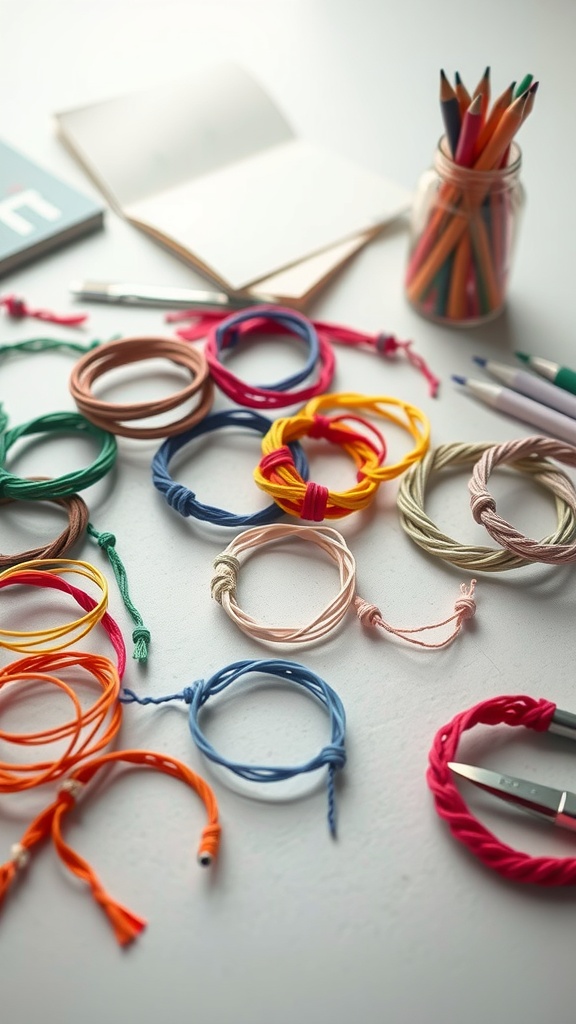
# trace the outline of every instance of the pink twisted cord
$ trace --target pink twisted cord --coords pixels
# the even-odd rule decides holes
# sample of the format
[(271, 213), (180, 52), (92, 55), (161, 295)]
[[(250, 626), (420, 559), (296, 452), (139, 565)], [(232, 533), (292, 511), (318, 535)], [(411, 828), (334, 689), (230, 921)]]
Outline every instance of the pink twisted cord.
[[(234, 539), (214, 561), (215, 572), (211, 582), (211, 592), (213, 599), (220, 603), (226, 613), (244, 633), (264, 643), (296, 644), (310, 643), (325, 638), (340, 624), (353, 601), (362, 624), (380, 626), (389, 633), (423, 648), (431, 649), (444, 647), (457, 637), (465, 620), (472, 617), (476, 608), (473, 596), (476, 580), (468, 586), (461, 584), (461, 598), (456, 602), (454, 614), (441, 622), (413, 629), (397, 629), (384, 621), (378, 608), (355, 596), (356, 582), (356, 568), (354, 558), (341, 534), (329, 527), (309, 527), (290, 524), (275, 523), (247, 530)], [(340, 590), (324, 609), (307, 625), (286, 627), (267, 626), (255, 620), (239, 607), (236, 596), (238, 573), (241, 565), (240, 556), (255, 548), (276, 542), (293, 539), (311, 542), (325, 552), (338, 568), (340, 581)], [(417, 640), (411, 635), (437, 628), (452, 622), (456, 623), (449, 637), (437, 644)]]
[(32, 317), (44, 321), (66, 326), (78, 326), (85, 322), (88, 318), (88, 314), (58, 314), (49, 310), (43, 309), (33, 309), (27, 305), (24, 299), (11, 294), (0, 298), (0, 306), (3, 306), (10, 317), (17, 320), (27, 317)]
[[(476, 603), (474, 599), (476, 580), (472, 579), (469, 586), (462, 582), (460, 586), (461, 597), (454, 604), (454, 613), (443, 620), (433, 624), (415, 628), (394, 627), (384, 620), (379, 609), (358, 597), (354, 601), (356, 612), (363, 625), (374, 627), (379, 626), (389, 633), (417, 646), (430, 649), (437, 649), (449, 645), (461, 632), (464, 622), (474, 616), (476, 611)], [(435, 643), (430, 643), (416, 639), (414, 635), (439, 628), (453, 622), (454, 626), (449, 636), (442, 641)]]
[(576, 544), (547, 544), (528, 538), (519, 532), (496, 512), (496, 501), (487, 489), (487, 481), (493, 469), (501, 463), (515, 462), (528, 456), (550, 456), (562, 463), (576, 467), (576, 446), (554, 439), (536, 435), (493, 446), (487, 449), (475, 465), (468, 485), (471, 497), (470, 501), (473, 518), (485, 527), (490, 536), (504, 548), (523, 558), (536, 562), (559, 565), (576, 562)]
[(556, 707), (553, 702), (522, 695), (504, 695), (484, 701), (457, 715), (437, 732), (429, 756), (429, 765), (426, 778), (433, 795), (437, 812), (446, 822), (454, 837), (465, 846), (484, 864), (508, 880), (550, 887), (576, 884), (576, 858), (533, 857), (514, 849), (501, 841), (472, 815), (457, 788), (447, 763), (455, 760), (461, 734), (479, 724), (521, 726), (543, 733), (548, 729)]

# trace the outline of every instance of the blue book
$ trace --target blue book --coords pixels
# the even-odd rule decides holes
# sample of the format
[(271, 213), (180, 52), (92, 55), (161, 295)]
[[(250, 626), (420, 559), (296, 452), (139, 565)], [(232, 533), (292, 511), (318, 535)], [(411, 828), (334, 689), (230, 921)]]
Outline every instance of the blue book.
[(10, 146), (0, 140), (0, 277), (51, 250), (102, 227), (104, 211), (101, 205), (45, 170)]

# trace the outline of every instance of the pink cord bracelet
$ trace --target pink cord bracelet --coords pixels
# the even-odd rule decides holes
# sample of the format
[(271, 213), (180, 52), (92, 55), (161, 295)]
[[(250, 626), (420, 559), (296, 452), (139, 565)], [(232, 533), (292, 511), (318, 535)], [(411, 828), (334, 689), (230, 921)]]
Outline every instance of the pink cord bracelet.
[[(474, 615), (476, 608), (474, 597), (475, 580), (468, 586), (461, 584), (461, 596), (455, 604), (453, 614), (446, 619), (428, 626), (413, 628), (394, 627), (384, 620), (378, 608), (356, 596), (356, 571), (355, 560), (343, 537), (331, 527), (312, 527), (275, 523), (244, 531), (213, 561), (215, 572), (211, 582), (211, 594), (242, 632), (263, 643), (292, 645), (310, 643), (323, 639), (336, 629), (352, 603), (362, 624), (371, 627), (379, 627), (388, 633), (422, 648), (433, 649), (445, 647), (459, 635), (465, 621)], [(300, 540), (312, 543), (326, 553), (339, 569), (340, 587), (334, 599), (307, 625), (294, 627), (278, 627), (262, 625), (242, 610), (236, 600), (237, 575), (241, 565), (240, 556), (256, 548), (288, 540)], [(450, 624), (455, 623), (449, 637), (438, 643), (429, 643), (416, 639), (415, 635)]]
[(496, 502), (487, 489), (487, 481), (493, 469), (503, 463), (514, 462), (527, 457), (550, 457), (568, 466), (576, 466), (576, 447), (564, 442), (547, 437), (537, 435), (492, 446), (486, 450), (474, 467), (469, 484), (471, 510), (475, 521), (483, 525), (492, 538), (504, 548), (518, 556), (529, 561), (558, 565), (576, 562), (576, 543), (566, 544), (548, 544), (528, 538), (520, 533), (496, 512)]
[[(176, 332), (184, 340), (193, 341), (207, 337), (205, 352), (214, 378), (223, 391), (240, 404), (263, 408), (276, 408), (305, 400), (327, 389), (334, 371), (334, 356), (331, 348), (334, 343), (376, 352), (387, 359), (393, 359), (402, 351), (412, 366), (426, 378), (431, 397), (436, 397), (440, 382), (422, 357), (413, 351), (411, 341), (400, 341), (393, 335), (382, 332), (370, 333), (322, 321), (310, 321), (301, 315), (280, 306), (250, 306), (250, 311), (232, 315), (216, 311), (207, 311), (199, 315), (197, 311), (183, 311), (167, 315), (165, 320), (171, 324), (193, 319), (193, 324)], [(217, 332), (231, 325), (234, 329), (234, 343), (247, 333), (263, 334), (271, 330), (265, 318), (271, 318), (276, 311), (281, 316), (299, 317), (302, 323), (316, 332), (320, 351), (319, 364), (323, 387), (318, 380), (316, 386), (307, 389), (307, 395), (298, 397), (292, 392), (290, 399), (282, 401), (278, 394), (261, 394), (258, 389), (244, 384), (223, 368), (218, 358), (218, 345)], [(236, 328), (240, 315), (245, 321)], [(242, 402), (237, 395), (244, 396)], [(271, 404), (262, 404), (263, 400)]]
[[(426, 778), (433, 795), (437, 812), (447, 823), (452, 835), (465, 846), (484, 864), (508, 880), (548, 887), (576, 884), (576, 858), (534, 857), (514, 849), (501, 841), (472, 815), (455, 784), (449, 765), (454, 759), (462, 733), (479, 724), (532, 728), (534, 731), (576, 735), (576, 717), (558, 709), (553, 702), (522, 695), (504, 695), (484, 701), (457, 715), (436, 734), (429, 756), (429, 765)], [(565, 724), (569, 718), (570, 726)]]

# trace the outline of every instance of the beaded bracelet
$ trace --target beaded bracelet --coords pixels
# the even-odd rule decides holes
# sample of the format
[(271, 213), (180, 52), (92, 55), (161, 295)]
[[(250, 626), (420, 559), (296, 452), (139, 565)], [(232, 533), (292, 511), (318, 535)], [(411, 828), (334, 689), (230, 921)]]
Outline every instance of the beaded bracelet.
[(121, 750), (108, 753), (79, 765), (62, 783), (56, 800), (32, 822), (20, 841), (12, 847), (10, 860), (0, 868), (0, 900), (14, 880), (18, 872), (26, 866), (32, 849), (41, 841), (51, 836), (56, 851), (67, 869), (90, 886), (93, 897), (109, 919), (119, 944), (123, 946), (134, 940), (145, 927), (146, 922), (112, 899), (89, 864), (62, 837), (62, 825), (64, 818), (75, 805), (77, 797), (100, 769), (119, 762), (160, 771), (187, 784), (200, 797), (206, 808), (208, 822), (202, 831), (198, 852), (198, 863), (202, 866), (209, 866), (218, 854), (221, 829), (219, 822), (217, 801), (211, 788), (203, 779), (181, 762), (164, 754), (141, 750)]
[[(211, 414), (189, 431), (166, 440), (155, 455), (152, 464), (152, 476), (155, 486), (164, 496), (168, 504), (184, 517), (191, 516), (199, 520), (233, 528), (270, 523), (282, 515), (282, 509), (275, 503), (255, 513), (244, 515), (235, 514), (200, 502), (193, 491), (173, 480), (168, 469), (170, 461), (178, 451), (202, 435), (223, 428), (234, 427), (252, 430), (264, 437), (272, 425), (270, 420), (260, 414), (247, 409), (234, 409)], [(289, 447), (298, 471), (304, 480), (308, 478), (308, 465), (303, 449), (297, 442)]]
[[(115, 463), (117, 452), (117, 444), (113, 435), (91, 423), (78, 413), (57, 412), (38, 417), (23, 424), (0, 433), (0, 496), (29, 500), (53, 499), (67, 496), (83, 490), (98, 481), (108, 473)], [(93, 438), (102, 446), (99, 455), (91, 465), (82, 470), (54, 478), (46, 479), (33, 479), (21, 478), (7, 471), (4, 467), (8, 451), (16, 441), (23, 437), (41, 433), (57, 433), (82, 433)]]
[[(233, 663), (220, 670), (206, 680), (198, 680), (178, 693), (159, 698), (148, 697), (140, 698), (132, 690), (124, 689), (121, 701), (125, 703), (159, 704), (175, 700), (184, 700), (189, 706), (189, 725), (192, 736), (200, 750), (212, 761), (228, 769), (241, 777), (253, 782), (271, 782), (280, 781), (327, 766), (328, 820), (331, 835), (336, 836), (334, 781), (335, 770), (344, 768), (346, 759), (345, 748), (345, 712), (339, 696), (324, 680), (303, 665), (281, 660), (244, 660)], [(217, 752), (204, 736), (198, 723), (199, 713), (210, 697), (217, 695), (244, 676), (253, 673), (270, 675), (301, 686), (315, 697), (326, 709), (329, 715), (331, 727), (331, 740), (315, 757), (299, 765), (288, 767), (276, 767), (232, 762)]]
[[(476, 580), (467, 588), (461, 584), (461, 596), (454, 606), (454, 613), (446, 619), (431, 625), (416, 628), (394, 627), (384, 620), (379, 609), (355, 595), (355, 560), (344, 539), (338, 532), (330, 528), (308, 527), (286, 524), (276, 524), (245, 531), (232, 541), (214, 561), (215, 574), (211, 582), (211, 596), (221, 605), (227, 614), (244, 633), (261, 642), (284, 644), (299, 644), (310, 643), (324, 638), (338, 626), (353, 601), (357, 615), (363, 625), (382, 628), (387, 632), (417, 646), (432, 649), (445, 647), (460, 634), (464, 621), (475, 615), (476, 605), (473, 597)], [(258, 547), (289, 539), (311, 542), (327, 554), (339, 569), (340, 588), (335, 598), (308, 625), (296, 627), (274, 627), (261, 624), (241, 610), (236, 600), (237, 575), (241, 564), (238, 556)], [(429, 643), (416, 639), (414, 635), (441, 627), (454, 621), (453, 632), (440, 643)]]
[(503, 843), (472, 815), (455, 784), (448, 763), (454, 761), (461, 734), (478, 724), (493, 725), (523, 726), (542, 733), (546, 730), (564, 732), (561, 728), (554, 728), (553, 720), (557, 706), (550, 701), (522, 695), (504, 695), (484, 701), (457, 715), (436, 734), (429, 758), (427, 781), (433, 795), (437, 812), (447, 823), (453, 836), (462, 843), (480, 860), (508, 880), (545, 886), (571, 885), (576, 883), (576, 858), (532, 857)]
[[(71, 769), (82, 759), (94, 755), (111, 743), (120, 728), (122, 717), (122, 708), (118, 701), (120, 682), (118, 670), (108, 658), (78, 651), (30, 655), (0, 669), (0, 690), (17, 683), (19, 694), (25, 682), (50, 684), (62, 690), (73, 703), (75, 717), (56, 727), (28, 733), (14, 733), (0, 730), (0, 740), (27, 748), (69, 740), (62, 753), (51, 761), (11, 764), (0, 759), (0, 793), (12, 793), (27, 790), (58, 778)], [(76, 667), (88, 672), (103, 691), (90, 708), (83, 710), (74, 689), (53, 673)]]
[[(327, 344), (330, 349), (333, 343), (360, 348), (377, 353), (387, 359), (394, 359), (399, 352), (403, 352), (409, 363), (424, 376), (428, 384), (431, 397), (436, 397), (440, 382), (427, 365), (424, 359), (413, 350), (412, 341), (400, 341), (393, 335), (384, 332), (368, 333), (344, 326), (321, 321), (307, 321), (316, 333), (320, 349)], [(176, 323), (186, 320), (194, 320), (193, 324), (176, 332), (178, 336), (188, 341), (196, 341), (205, 337), (212, 338), (217, 327), (224, 319), (229, 320), (229, 315), (220, 311), (205, 311), (201, 314), (193, 310), (187, 310), (167, 314), (165, 322)], [(271, 307), (265, 306), (251, 306), (245, 317), (253, 322), (237, 329), (227, 340), (227, 347), (232, 347), (239, 337), (239, 331), (248, 330), (254, 334), (270, 332), (267, 321), (269, 309), (278, 310), (276, 306)], [(237, 386), (242, 391), (246, 386), (232, 377), (224, 386), (229, 386), (234, 390)], [(293, 315), (292, 310), (282, 310), (282, 313)], [(306, 378), (304, 373), (299, 380)], [(211, 345), (213, 352), (216, 345)], [(263, 315), (258, 317), (261, 310)]]
[[(241, 406), (262, 409), (273, 409), (298, 404), (325, 390), (331, 383), (335, 368), (334, 354), (327, 340), (306, 317), (293, 310), (275, 306), (258, 306), (237, 312), (212, 325), (207, 332), (205, 355), (212, 377), (217, 385), (228, 397)], [(288, 334), (303, 341), (308, 349), (307, 362), (301, 370), (273, 384), (257, 386), (243, 382), (221, 363), (221, 353), (234, 349), (240, 341), (254, 333), (269, 333), (271, 329), (281, 334)], [(317, 368), (318, 376), (314, 383), (301, 388), (296, 387), (313, 374)], [(189, 332), (183, 331), (179, 336), (190, 339)]]
[[(276, 420), (262, 441), (263, 457), (254, 473), (255, 482), (275, 499), (283, 510), (301, 518), (319, 522), (326, 518), (340, 518), (368, 506), (381, 482), (393, 479), (425, 455), (429, 442), (429, 423), (423, 412), (408, 403), (396, 398), (381, 396), (368, 396), (350, 393), (320, 395), (313, 399), (295, 416)], [(297, 471), (287, 444), (304, 436), (326, 439), (341, 446), (356, 461), (358, 485), (344, 492), (334, 492), (312, 481), (306, 483)], [(397, 425), (408, 432), (415, 442), (413, 449), (400, 461), (389, 465), (382, 465), (382, 456), (366, 438), (340, 422), (343, 418), (355, 419), (354, 415), (327, 418), (318, 414), (318, 410), (333, 406), (364, 410)], [(403, 409), (405, 420), (384, 409), (383, 404)]]
[[(86, 353), (74, 366), (69, 383), (71, 393), (80, 411), (94, 424), (116, 435), (139, 439), (161, 438), (177, 434), (194, 426), (209, 412), (213, 401), (213, 387), (205, 357), (182, 341), (160, 337), (135, 337), (108, 342)], [(190, 373), (192, 380), (186, 387), (163, 399), (136, 403), (113, 404), (97, 399), (92, 392), (93, 382), (112, 369), (155, 358), (163, 358), (184, 368)], [(200, 398), (195, 408), (170, 424), (145, 427), (130, 426), (131, 421), (158, 416), (181, 406), (196, 395)]]
[(472, 514), (476, 522), (483, 524), (490, 536), (507, 550), (528, 561), (559, 565), (576, 561), (576, 543), (562, 544), (535, 541), (526, 537), (513, 528), (510, 524), (496, 513), (496, 504), (486, 487), (487, 481), (494, 467), (528, 457), (549, 456), (560, 462), (572, 466), (576, 466), (576, 447), (548, 437), (538, 435), (493, 446), (486, 451), (474, 467), (469, 485)]
[(73, 621), (60, 626), (50, 627), (35, 631), (19, 631), (0, 628), (0, 646), (16, 652), (29, 653), (50, 653), (61, 650), (86, 635), (102, 618), (106, 610), (108, 599), (108, 585), (106, 579), (99, 570), (87, 562), (65, 559), (52, 561), (37, 559), (7, 569), (0, 573), (0, 589), (14, 584), (40, 586), (53, 586), (51, 580), (64, 574), (78, 575), (97, 585), (101, 592), (100, 599), (89, 608), (84, 615)]
[[(428, 553), (467, 570), (489, 572), (505, 571), (530, 564), (530, 559), (508, 550), (460, 544), (445, 534), (429, 519), (424, 510), (426, 488), (434, 473), (449, 468), (472, 467), (493, 444), (489, 443), (461, 443), (443, 445), (428, 453), (420, 463), (412, 467), (400, 483), (397, 499), (401, 525), (411, 539)], [(540, 545), (558, 545), (571, 539), (576, 531), (576, 492), (569, 478), (550, 461), (532, 456), (511, 461), (509, 468), (525, 473), (554, 494), (558, 520), (556, 532), (540, 541)]]
[[(68, 525), (61, 534), (47, 545), (12, 555), (0, 554), (0, 570), (13, 566), (19, 563), (39, 559), (49, 559), (60, 558), (70, 550), (83, 534), (87, 527), (89, 516), (89, 510), (83, 499), (78, 494), (72, 494), (62, 498), (52, 498), (48, 500), (64, 509), (68, 516)], [(12, 498), (0, 498), (0, 506), (14, 503), (16, 499)]]

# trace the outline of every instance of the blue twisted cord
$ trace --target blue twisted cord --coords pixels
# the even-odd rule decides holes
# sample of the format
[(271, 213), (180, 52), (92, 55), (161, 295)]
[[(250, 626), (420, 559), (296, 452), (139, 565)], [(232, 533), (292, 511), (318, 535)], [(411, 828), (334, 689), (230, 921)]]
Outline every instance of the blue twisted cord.
[[(177, 452), (189, 443), (205, 434), (222, 428), (233, 427), (253, 430), (262, 436), (266, 435), (273, 422), (257, 412), (246, 409), (233, 409), (209, 415), (188, 431), (166, 439), (156, 453), (152, 463), (152, 477), (154, 485), (164, 496), (169, 505), (185, 517), (191, 516), (202, 521), (233, 528), (263, 525), (274, 521), (283, 516), (284, 512), (275, 502), (258, 512), (244, 515), (237, 514), (200, 502), (192, 490), (174, 481), (169, 472), (169, 463)], [(309, 469), (304, 450), (297, 441), (290, 445), (296, 468), (304, 480), (308, 479)]]
[[(345, 730), (346, 718), (344, 708), (338, 694), (322, 679), (312, 671), (301, 664), (278, 659), (242, 660), (228, 665), (206, 680), (200, 680), (179, 692), (163, 697), (139, 697), (131, 690), (124, 688), (121, 703), (160, 704), (174, 700), (184, 700), (189, 706), (189, 728), (196, 745), (207, 758), (249, 781), (260, 782), (273, 782), (282, 781), (301, 774), (327, 767), (328, 822), (331, 835), (336, 836), (336, 818), (334, 777), (336, 770), (343, 768), (346, 762), (345, 743)], [(275, 676), (287, 682), (300, 685), (324, 705), (329, 715), (331, 728), (330, 743), (323, 747), (318, 754), (302, 764), (291, 766), (263, 766), (232, 761), (217, 752), (204, 735), (198, 723), (199, 712), (206, 702), (242, 677), (252, 673), (257, 673)]]
[[(318, 338), (315, 326), (300, 314), (282, 310), (268, 309), (257, 314), (258, 318), (278, 323), (292, 334), (304, 341), (308, 347), (308, 357), (304, 368), (274, 384), (260, 384), (255, 386), (271, 391), (282, 392), (288, 391), (305, 380), (311, 375), (319, 361), (320, 357)], [(248, 320), (255, 320), (256, 313), (248, 308), (233, 314), (218, 325), (215, 334), (216, 347), (219, 353), (232, 349), (242, 340), (242, 335), (235, 329), (238, 324)]]

